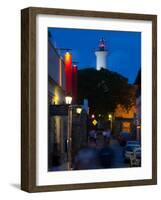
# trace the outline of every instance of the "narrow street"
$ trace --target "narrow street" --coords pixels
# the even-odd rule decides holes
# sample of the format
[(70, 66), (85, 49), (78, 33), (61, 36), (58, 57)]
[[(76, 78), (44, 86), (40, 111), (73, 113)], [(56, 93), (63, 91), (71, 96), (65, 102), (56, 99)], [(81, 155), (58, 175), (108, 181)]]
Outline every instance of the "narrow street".
[(117, 140), (118, 139), (114, 139), (113, 136), (110, 140), (110, 142), (107, 147), (104, 143), (103, 137), (101, 136), (99, 136), (96, 147), (98, 149), (103, 149), (108, 147), (110, 152), (112, 152), (111, 157), (112, 155), (112, 160), (110, 168), (122, 168), (129, 167), (129, 164), (128, 164), (124, 162), (123, 153), (123, 148), (125, 147), (120, 146), (120, 145)]
[(93, 147), (100, 151), (103, 151), (103, 158), (107, 163), (109, 159), (111, 161), (109, 166), (106, 168), (124, 168), (129, 167), (129, 164), (124, 162), (123, 153), (123, 148), (125, 147), (120, 146), (120, 145), (117, 140), (118, 139), (114, 139), (114, 137), (111, 137), (110, 142), (109, 144), (105, 144), (104, 139), (102, 135), (98, 135), (96, 142), (96, 145), (94, 142), (90, 143), (89, 143), (88, 147)]
[[(118, 141), (112, 137), (109, 144), (105, 144), (104, 139), (102, 135), (99, 135), (97, 138), (96, 143), (94, 142), (90, 142), (88, 143), (88, 147), (86, 147), (80, 150), (79, 153), (83, 156), (83, 160), (80, 162), (84, 162), (87, 158), (88, 150), (86, 153), (86, 149), (90, 150), (88, 151), (95, 150), (97, 151), (95, 152), (102, 152), (102, 154), (99, 154), (99, 158), (98, 159), (104, 162), (100, 163), (104, 165), (99, 165), (99, 167), (104, 168), (125, 168), (129, 167), (129, 164), (125, 163), (124, 164), (123, 151), (123, 147), (119, 145)], [(53, 169), (53, 171), (60, 171), (69, 170), (73, 170), (73, 168), (69, 167), (71, 163), (70, 163), (66, 160), (65, 162), (61, 164), (58, 168)], [(95, 159), (95, 156), (94, 157)], [(89, 158), (90, 160), (90, 157)], [(75, 161), (75, 158), (74, 159)]]

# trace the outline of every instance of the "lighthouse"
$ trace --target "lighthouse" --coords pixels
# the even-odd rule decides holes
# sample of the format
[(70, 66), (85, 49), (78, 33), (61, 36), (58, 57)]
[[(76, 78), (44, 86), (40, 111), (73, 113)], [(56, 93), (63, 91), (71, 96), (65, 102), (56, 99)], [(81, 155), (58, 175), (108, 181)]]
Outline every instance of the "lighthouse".
[(105, 42), (103, 38), (102, 38), (99, 43), (99, 45), (98, 50), (95, 51), (96, 59), (96, 69), (99, 70), (102, 68), (104, 68), (105, 70), (106, 66), (106, 57), (108, 52), (107, 51), (105, 47)]

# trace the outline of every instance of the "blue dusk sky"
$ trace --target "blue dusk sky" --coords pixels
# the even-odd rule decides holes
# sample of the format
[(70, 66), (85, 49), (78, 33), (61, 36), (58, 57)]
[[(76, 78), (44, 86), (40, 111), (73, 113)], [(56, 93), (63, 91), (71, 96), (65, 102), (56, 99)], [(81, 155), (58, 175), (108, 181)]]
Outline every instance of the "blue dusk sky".
[(56, 48), (69, 48), (73, 50), (71, 52), (73, 57), (73, 61), (78, 62), (78, 69), (82, 69), (84, 68), (91, 67), (96, 68), (96, 61), (95, 50), (98, 49), (99, 40), (103, 37), (105, 41), (107, 52), (108, 50), (107, 61), (107, 69), (117, 72), (122, 75), (128, 78), (129, 83), (133, 83), (141, 66), (141, 33), (139, 32), (112, 31), (94, 30), (76, 29), (60, 28), (47, 28), (50, 32), (52, 37), (51, 37), (53, 44)]

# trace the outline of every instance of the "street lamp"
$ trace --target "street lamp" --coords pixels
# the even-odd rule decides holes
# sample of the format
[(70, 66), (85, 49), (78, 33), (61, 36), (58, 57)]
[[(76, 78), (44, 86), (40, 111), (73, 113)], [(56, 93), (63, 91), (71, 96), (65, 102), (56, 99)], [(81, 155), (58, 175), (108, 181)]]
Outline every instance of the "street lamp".
[(72, 105), (70, 105), (72, 102), (72, 96), (66, 96), (65, 99), (65, 103), (67, 104), (68, 108), (68, 120), (67, 124), (68, 122), (67, 135), (67, 161), (68, 159), (67, 163), (67, 167), (70, 171), (71, 170), (72, 164), (72, 157), (71, 153), (72, 149), (71, 148), (72, 144), (71, 146), (72, 142)]
[(78, 107), (80, 108), (76, 108), (76, 112), (77, 114), (81, 114), (82, 110), (82, 108)]
[(66, 104), (71, 104), (72, 101), (72, 97), (70, 96), (66, 96), (65, 99)]
[(96, 115), (92, 114), (91, 118), (95, 118), (95, 116)]
[(110, 123), (110, 127), (112, 131), (112, 114), (109, 114), (108, 116)]
[(111, 119), (112, 121), (112, 115), (110, 114), (108, 116), (110, 121)]

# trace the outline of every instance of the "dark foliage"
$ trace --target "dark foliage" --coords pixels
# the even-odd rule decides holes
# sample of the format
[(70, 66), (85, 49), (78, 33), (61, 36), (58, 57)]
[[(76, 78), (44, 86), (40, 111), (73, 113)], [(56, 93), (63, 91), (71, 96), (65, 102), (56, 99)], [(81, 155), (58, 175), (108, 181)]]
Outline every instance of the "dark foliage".
[(134, 86), (129, 84), (127, 78), (126, 78), (115, 72), (110, 71), (106, 69), (102, 69), (98, 71), (93, 68), (85, 68), (87, 69), (79, 70), (78, 73), (78, 102), (81, 104), (84, 98), (88, 99), (89, 103), (90, 111), (95, 113), (98, 114), (100, 113), (105, 114), (108, 112), (113, 112), (118, 104), (120, 104), (124, 105), (127, 109), (131, 107), (133, 105), (134, 99)]

